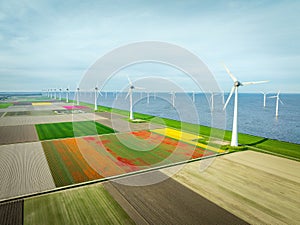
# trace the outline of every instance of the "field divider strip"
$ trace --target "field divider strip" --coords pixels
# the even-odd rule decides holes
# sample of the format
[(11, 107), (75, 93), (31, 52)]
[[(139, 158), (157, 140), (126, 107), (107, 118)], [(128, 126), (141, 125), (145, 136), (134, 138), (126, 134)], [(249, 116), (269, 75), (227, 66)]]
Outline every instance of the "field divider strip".
[(226, 153), (221, 153), (213, 155), (206, 156), (204, 157), (177, 162), (171, 164), (163, 165), (138, 171), (131, 172), (113, 176), (103, 178), (84, 182), (79, 183), (65, 186), (56, 188), (49, 190), (34, 193), (22, 195), (10, 198), (0, 200), (0, 204), (3, 203), (33, 197), (57, 192), (74, 188), (85, 186), (92, 184), (101, 183), (107, 181), (111, 181), (127, 177), (145, 173), (154, 171), (167, 168), (184, 164), (186, 164), (207, 159), (221, 156), (232, 153), (230, 152), (224, 152)]

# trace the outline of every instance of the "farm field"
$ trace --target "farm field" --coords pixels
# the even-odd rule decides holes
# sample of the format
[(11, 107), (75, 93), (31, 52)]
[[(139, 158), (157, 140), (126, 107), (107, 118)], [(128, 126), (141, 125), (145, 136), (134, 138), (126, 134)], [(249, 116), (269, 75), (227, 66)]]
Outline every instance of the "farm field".
[[(146, 221), (144, 224), (229, 224), (237, 224), (242, 225), (247, 223), (225, 210), (193, 191), (158, 171), (152, 171), (150, 172), (128, 177), (118, 179), (110, 182), (104, 183), (104, 186), (127, 212), (134, 208), (137, 214)], [(148, 180), (152, 181), (159, 180), (163, 181), (150, 185), (141, 186), (129, 185), (124, 185), (120, 183), (130, 184), (141, 183)]]
[(44, 140), (57, 139), (61, 138), (87, 136), (92, 135), (103, 134), (114, 133), (114, 130), (99, 123), (91, 121), (81, 121), (79, 122), (66, 122), (60, 123), (40, 124), (36, 124), (36, 129), (40, 140)]
[[(299, 162), (262, 153), (250, 151), (244, 151), (217, 157), (209, 168), (202, 173), (199, 172), (200, 162), (193, 162), (186, 165), (180, 172), (173, 176), (174, 179), (194, 191), (251, 224), (297, 224), (300, 219), (299, 213), (300, 197), (300, 175), (299, 177), (300, 166)], [(165, 169), (163, 173), (168, 174), (168, 170)]]
[(38, 141), (33, 143), (25, 143), (5, 145), (0, 146), (0, 199), (5, 199), (21, 195), (38, 192), (55, 188), (55, 185), (45, 156), (41, 145)]
[(0, 224), (2, 225), (6, 225), (10, 224), (15, 225), (23, 225), (23, 200), (17, 200), (19, 201), (15, 201), (6, 203), (0, 203)]
[(30, 225), (65, 224), (79, 225), (86, 224), (135, 224), (120, 206), (100, 184), (99, 184), (86, 187), (74, 189), (27, 199), (24, 202), (24, 225)]
[(25, 125), (21, 126), (0, 126), (0, 145), (7, 144), (20, 143), (29, 142), (33, 142), (38, 141), (38, 138), (34, 125)]
[(75, 138), (47, 141), (42, 142), (43, 148), (53, 176), (56, 186), (61, 186), (107, 177), (154, 167), (215, 154), (214, 152), (205, 150), (183, 142), (156, 134), (149, 131), (137, 131), (129, 133), (111, 134), (107, 135)]
[(90, 121), (101, 120), (105, 118), (96, 115), (92, 113), (84, 113), (80, 114), (75, 114), (59, 115), (39, 116), (20, 116), (4, 117), (0, 118), (0, 126), (12, 126), (21, 125), (40, 124), (46, 124), (50, 122), (55, 123), (65, 122), (88, 121)]

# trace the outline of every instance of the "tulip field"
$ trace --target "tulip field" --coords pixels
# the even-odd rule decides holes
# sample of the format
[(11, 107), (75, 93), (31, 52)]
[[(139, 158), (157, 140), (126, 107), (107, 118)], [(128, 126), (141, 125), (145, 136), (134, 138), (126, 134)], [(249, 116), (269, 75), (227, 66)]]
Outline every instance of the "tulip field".
[(47, 141), (41, 142), (56, 186), (63, 186), (122, 174), (150, 168), (201, 157), (214, 154), (213, 151), (204, 150), (197, 146), (187, 143), (149, 131), (144, 130), (127, 133), (111, 134), (96, 136), (90, 136)]

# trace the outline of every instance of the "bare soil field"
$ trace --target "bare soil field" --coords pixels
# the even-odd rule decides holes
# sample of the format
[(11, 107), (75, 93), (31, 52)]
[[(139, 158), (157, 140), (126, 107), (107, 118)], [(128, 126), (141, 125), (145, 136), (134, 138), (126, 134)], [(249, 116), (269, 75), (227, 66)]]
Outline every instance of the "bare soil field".
[(0, 145), (7, 144), (21, 143), (28, 142), (34, 142), (39, 140), (38, 137), (36, 130), (34, 126), (35, 125), (23, 125), (19, 126), (0, 126)]
[[(174, 180), (169, 178), (162, 182), (156, 184), (145, 186), (130, 186), (124, 185), (114, 182), (105, 183), (104, 186), (134, 220), (140, 224), (247, 224), (242, 220), (213, 203), (203, 197), (190, 189), (182, 185)], [(137, 182), (137, 180), (162, 179), (162, 176), (167, 176), (158, 171), (157, 171), (120, 179), (126, 182)]]
[(0, 146), (0, 199), (5, 199), (25, 194), (33, 193), (51, 189), (56, 188), (45, 156), (41, 145), (38, 141), (34, 143), (28, 143), (16, 144), (4, 145)]
[[(199, 171), (201, 161), (191, 163), (186, 165), (180, 172), (172, 177), (182, 184), (251, 224), (298, 224), (300, 220), (300, 173), (300, 162), (261, 153), (250, 151), (245, 151), (226, 155), (216, 158), (211, 166), (203, 172)], [(168, 174), (168, 169), (163, 169), (164, 173)]]
[(3, 225), (22, 225), (23, 223), (23, 200), (19, 200), (17, 201), (16, 201), (5, 203), (0, 204), (0, 224)]
[(95, 113), (84, 113), (82, 114), (65, 115), (35, 116), (24, 116), (6, 117), (0, 118), (0, 126), (10, 126), (23, 125), (38, 124), (66, 122), (78, 121), (99, 120), (103, 120), (101, 119), (108, 120), (104, 118), (94, 114)]

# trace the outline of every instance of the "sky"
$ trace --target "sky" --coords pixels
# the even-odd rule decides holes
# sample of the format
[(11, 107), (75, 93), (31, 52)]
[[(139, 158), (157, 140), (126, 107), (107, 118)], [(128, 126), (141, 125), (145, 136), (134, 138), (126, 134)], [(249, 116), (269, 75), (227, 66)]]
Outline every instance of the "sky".
[[(300, 1), (255, 0), (251, 1), (198, 1), (155, 1), (54, 1), (32, 0), (11, 0), (9, 1), (0, 1), (0, 91), (40, 91), (41, 89), (65, 87), (69, 86), (74, 89), (91, 65), (108, 52), (121, 46), (136, 42), (153, 40), (171, 43), (186, 49), (198, 56), (208, 67), (213, 74), (221, 89), (228, 92), (231, 88), (232, 82), (221, 63), (225, 63), (234, 75), (241, 81), (271, 80), (268, 84), (240, 88), (240, 92), (257, 92), (261, 91), (276, 92), (300, 93), (300, 25), (299, 21)], [(126, 76), (130, 74), (132, 80), (138, 79), (139, 74), (149, 75), (154, 74), (168, 77), (179, 82), (187, 90), (193, 90), (194, 86), (183, 73), (175, 69), (164, 66), (148, 66), (136, 66), (120, 72), (119, 78), (113, 79), (108, 89), (117, 88), (127, 80)]]

